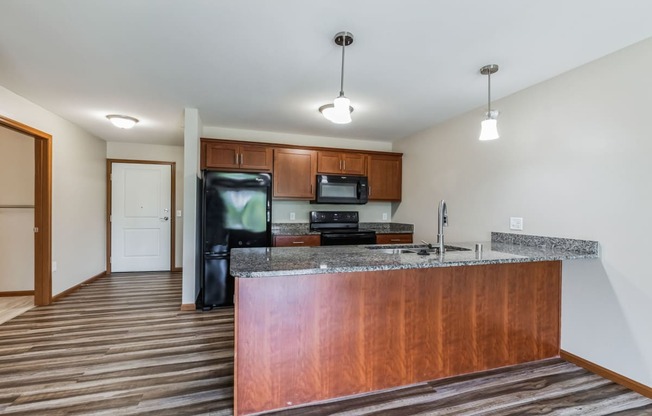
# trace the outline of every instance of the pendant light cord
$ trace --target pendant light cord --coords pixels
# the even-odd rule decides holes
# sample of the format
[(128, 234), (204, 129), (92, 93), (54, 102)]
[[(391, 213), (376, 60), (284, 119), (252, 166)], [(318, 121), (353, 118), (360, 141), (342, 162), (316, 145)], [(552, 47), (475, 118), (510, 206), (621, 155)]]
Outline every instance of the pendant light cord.
[(489, 71), (488, 76), (488, 107), (487, 116), (490, 117), (491, 110), (490, 106), (491, 100), (491, 71)]
[(344, 96), (343, 86), (344, 78), (344, 71), (345, 53), (346, 37), (347, 39), (348, 32), (344, 32), (342, 43), (342, 52), (341, 73), (341, 82), (340, 93), (340, 97)]

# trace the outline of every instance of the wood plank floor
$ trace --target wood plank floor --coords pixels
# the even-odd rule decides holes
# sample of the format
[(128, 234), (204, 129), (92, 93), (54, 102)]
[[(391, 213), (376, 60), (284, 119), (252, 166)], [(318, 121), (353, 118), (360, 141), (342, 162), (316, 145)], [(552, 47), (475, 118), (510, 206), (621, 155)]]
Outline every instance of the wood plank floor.
[[(113, 274), (96, 281), (51, 306), (34, 308), (0, 326), (0, 414), (27, 415), (232, 415), (233, 377), (233, 310), (229, 308), (205, 312), (179, 312), (181, 278), (179, 274), (162, 273)], [(652, 415), (652, 401), (562, 360), (548, 360), (542, 362), (497, 370), (480, 375), (460, 377), (316, 405), (268, 413), (272, 415), (534, 415)]]
[(11, 296), (9, 297), (0, 297), (0, 324), (1, 324), (33, 308), (34, 306), (34, 296)]

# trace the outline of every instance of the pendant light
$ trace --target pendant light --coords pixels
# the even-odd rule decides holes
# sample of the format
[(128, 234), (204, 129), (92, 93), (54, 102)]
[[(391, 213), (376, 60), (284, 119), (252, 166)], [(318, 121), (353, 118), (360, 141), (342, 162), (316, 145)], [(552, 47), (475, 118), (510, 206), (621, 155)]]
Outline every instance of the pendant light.
[(353, 36), (351, 33), (344, 31), (336, 34), (334, 38), (334, 42), (342, 47), (341, 77), (340, 92), (338, 97), (334, 100), (333, 104), (327, 104), (320, 107), (319, 110), (327, 120), (337, 124), (346, 124), (351, 122), (351, 114), (354, 108), (350, 106), (350, 100), (344, 96), (343, 86), (344, 74), (345, 47), (353, 43)]
[(492, 64), (481, 67), (480, 74), (488, 76), (488, 104), (487, 108), (486, 119), (481, 122), (481, 131), (479, 139), (480, 141), (493, 140), (499, 138), (499, 134), (497, 130), (497, 119), (499, 112), (496, 110), (491, 110), (491, 74), (497, 73), (499, 66), (495, 64)]
[(122, 129), (130, 129), (134, 127), (139, 121), (139, 120), (133, 117), (122, 115), (112, 114), (105, 117), (115, 126)]

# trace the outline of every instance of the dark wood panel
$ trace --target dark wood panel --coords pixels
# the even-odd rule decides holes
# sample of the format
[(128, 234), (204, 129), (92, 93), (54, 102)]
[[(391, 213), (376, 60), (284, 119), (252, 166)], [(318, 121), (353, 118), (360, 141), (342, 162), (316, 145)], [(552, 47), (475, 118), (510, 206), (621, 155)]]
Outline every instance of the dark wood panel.
[(256, 145), (250, 145), (242, 144), (239, 149), (240, 155), (240, 163), (239, 168), (241, 169), (261, 171), (271, 171), (273, 166), (273, 152), (272, 147)]
[(559, 352), (560, 262), (532, 263), (313, 275), (257, 279), (236, 279), (236, 326), (237, 330), (236, 375), (236, 403), (238, 414), (243, 414), (393, 387), (557, 356)]
[(413, 234), (409, 233), (397, 233), (393, 234), (377, 234), (376, 239), (376, 244), (409, 244), (413, 242)]
[(273, 187), (273, 194), (274, 198), (292, 199), (303, 199), (312, 200), (315, 196), (315, 188), (316, 170), (317, 164), (315, 151), (295, 149), (274, 149), (274, 164)]
[(320, 235), (284, 235), (282, 236), (274, 236), (274, 247), (289, 247), (312, 246), (320, 246)]
[(398, 156), (384, 155), (369, 155), (367, 163), (368, 164), (369, 196), (369, 200), (400, 201), (402, 192), (402, 157)]

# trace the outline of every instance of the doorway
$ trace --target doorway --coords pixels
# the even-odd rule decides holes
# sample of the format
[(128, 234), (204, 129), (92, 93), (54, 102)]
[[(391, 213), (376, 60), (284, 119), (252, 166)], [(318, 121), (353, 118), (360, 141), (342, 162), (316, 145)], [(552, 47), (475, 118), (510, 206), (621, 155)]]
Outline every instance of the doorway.
[(175, 162), (125, 160), (107, 159), (107, 272), (172, 271), (175, 265)]
[(0, 127), (5, 128), (21, 133), (27, 137), (34, 140), (34, 255), (34, 305), (39, 306), (49, 305), (52, 299), (51, 286), (51, 235), (52, 187), (51, 183), (52, 155), (52, 136), (34, 128), (0, 115)]

